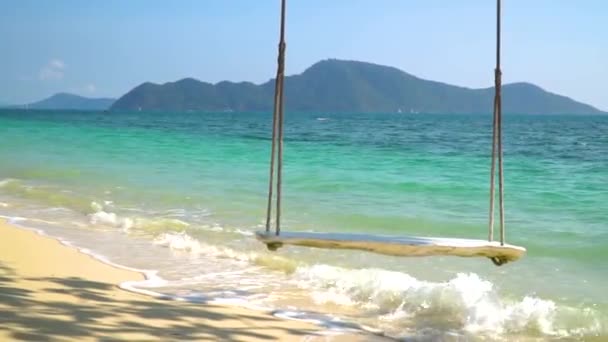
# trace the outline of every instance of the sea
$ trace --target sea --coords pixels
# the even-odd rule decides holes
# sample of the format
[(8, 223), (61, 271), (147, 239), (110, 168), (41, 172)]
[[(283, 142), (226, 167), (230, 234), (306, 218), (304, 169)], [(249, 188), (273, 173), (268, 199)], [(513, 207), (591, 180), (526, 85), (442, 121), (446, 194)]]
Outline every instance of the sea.
[[(144, 271), (149, 279), (132, 285), (133, 289), (201, 303), (215, 302), (271, 310), (280, 317), (313, 321), (331, 331), (363, 329), (404, 341), (478, 341), (608, 340), (608, 116), (505, 115), (503, 122), (506, 242), (527, 248), (524, 258), (497, 268), (487, 258), (434, 257), (393, 257), (358, 251), (285, 247), (273, 252), (255, 239), (255, 231), (264, 229), (268, 184), (272, 113), (206, 112), (94, 112), (1, 110), (0, 115), (0, 214), (22, 227), (36, 229), (118, 265)], [(492, 115), (316, 113), (286, 113), (285, 124), (282, 231), (355, 233), (488, 239), (488, 223)]]

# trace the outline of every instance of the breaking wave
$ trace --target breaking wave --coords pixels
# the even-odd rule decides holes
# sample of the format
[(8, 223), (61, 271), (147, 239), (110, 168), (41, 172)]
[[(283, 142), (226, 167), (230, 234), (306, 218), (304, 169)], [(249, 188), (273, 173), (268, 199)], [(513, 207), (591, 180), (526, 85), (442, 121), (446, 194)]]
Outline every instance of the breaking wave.
[(179, 231), (185, 229), (190, 226), (190, 224), (181, 220), (173, 218), (158, 217), (154, 218), (134, 217), (122, 217), (113, 212), (107, 210), (100, 204), (96, 202), (92, 202), (91, 205), (92, 213), (88, 215), (90, 223), (96, 225), (104, 225), (119, 228), (124, 231), (128, 231), (134, 228), (140, 230), (148, 232), (155, 232), (175, 230)]
[(194, 238), (183, 232), (170, 232), (158, 235), (154, 243), (174, 250), (212, 257), (238, 260), (284, 272), (290, 275), (290, 281), (301, 289), (309, 292), (312, 299), (317, 305), (334, 304), (345, 306), (355, 306), (378, 317), (379, 325), (386, 327), (399, 327), (395, 334), (400, 335), (417, 334), (421, 331), (434, 331), (438, 333), (449, 331), (460, 334), (486, 335), (496, 338), (521, 334), (558, 337), (587, 336), (606, 332), (600, 314), (591, 308), (576, 308), (559, 305), (552, 301), (532, 296), (515, 299), (506, 299), (496, 290), (494, 284), (474, 273), (459, 273), (453, 278), (444, 282), (432, 282), (419, 280), (405, 273), (380, 269), (350, 269), (322, 264), (309, 265), (292, 259), (263, 252), (241, 252), (225, 246), (209, 245)]
[(185, 232), (168, 232), (158, 235), (154, 240), (155, 244), (167, 247), (173, 250), (198, 254), (210, 257), (223, 258), (247, 262), (260, 266), (264, 266), (270, 269), (283, 272), (288, 274), (294, 272), (301, 263), (295, 260), (277, 255), (267, 253), (249, 252), (242, 252), (226, 246), (221, 246), (204, 243), (192, 237)]
[(332, 303), (343, 305), (356, 305), (378, 314), (381, 321), (395, 323), (402, 321), (400, 325), (403, 329), (424, 327), (429, 329), (440, 328), (444, 331), (446, 327), (456, 331), (499, 335), (508, 334), (531, 333), (554, 336), (566, 336), (596, 334), (605, 331), (598, 313), (589, 308), (581, 309), (559, 306), (555, 302), (531, 296), (526, 296), (517, 300), (507, 300), (499, 295), (492, 282), (483, 279), (473, 273), (459, 273), (454, 278), (444, 282), (429, 282), (419, 280), (405, 273), (378, 269), (362, 269), (354, 270), (326, 265), (314, 265), (297, 269), (294, 275), (300, 287), (312, 290), (312, 298), (319, 304)]

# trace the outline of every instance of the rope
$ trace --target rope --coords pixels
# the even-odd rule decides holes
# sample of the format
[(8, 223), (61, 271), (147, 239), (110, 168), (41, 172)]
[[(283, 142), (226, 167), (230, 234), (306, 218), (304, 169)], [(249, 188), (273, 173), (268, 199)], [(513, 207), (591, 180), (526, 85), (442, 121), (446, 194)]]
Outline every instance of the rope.
[(270, 231), (272, 211), (272, 204), (274, 183), (275, 165), (275, 158), (277, 163), (276, 198), (276, 208), (275, 231), (276, 235), (279, 235), (280, 231), (281, 205), (282, 188), (283, 142), (283, 128), (284, 108), (283, 104), (284, 67), (286, 45), (285, 40), (285, 14), (286, 0), (281, 0), (281, 11), (280, 38), (278, 50), (277, 67), (277, 72), (275, 82), (274, 109), (273, 110), (273, 125), (271, 154), (268, 197), (266, 223), (266, 232)]
[(489, 220), (489, 242), (493, 241), (494, 226), (495, 192), (495, 185), (496, 163), (497, 132), (497, 111), (496, 107), (498, 102), (496, 93), (494, 98), (493, 119), (493, 126), (492, 149), (491, 165), (490, 182), (490, 197)]
[[(499, 204), (500, 226), (500, 241), (503, 246), (505, 242), (505, 226), (504, 203), (504, 183), (503, 162), (502, 139), (502, 124), (501, 81), (502, 72), (500, 66), (501, 42), (501, 0), (497, 0), (497, 7), (496, 46), (495, 90), (493, 114), (492, 162), (491, 163), (490, 188), (489, 232), (489, 241), (493, 241), (494, 225), (495, 189), (496, 162), (498, 159)], [(496, 264), (501, 264), (495, 260), (491, 260)]]
[(273, 115), (272, 143), (271, 145), (270, 168), (267, 207), (266, 226), (265, 226), (267, 234), (269, 232), (271, 223), (272, 207), (272, 203), (274, 184), (274, 176), (275, 158), (276, 136), (278, 120), (278, 110), (277, 106), (279, 105), (278, 97), (279, 79), (277, 70), (277, 76), (275, 80), (275, 95)]

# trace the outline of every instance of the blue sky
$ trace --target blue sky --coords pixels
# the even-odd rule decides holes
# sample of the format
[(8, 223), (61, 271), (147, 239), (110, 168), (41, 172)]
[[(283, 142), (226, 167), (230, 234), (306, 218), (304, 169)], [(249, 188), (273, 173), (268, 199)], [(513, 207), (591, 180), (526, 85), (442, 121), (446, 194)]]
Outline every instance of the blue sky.
[[(118, 97), (143, 81), (165, 82), (187, 77), (213, 82), (222, 80), (263, 82), (271, 78), (275, 71), (279, 0), (188, 0), (168, 1), (146, 0), (56, 0), (52, 1), (4, 0), (0, 3), (0, 40), (2, 54), (0, 60), (0, 102), (21, 103), (37, 100), (62, 90), (93, 97)], [(287, 74), (299, 73), (320, 59), (333, 58), (359, 60), (394, 66), (420, 77), (470, 87), (487, 87), (492, 85), (494, 61), (494, 0), (288, 0), (287, 44)], [(546, 89), (608, 110), (608, 2), (603, 0), (503, 0), (503, 70), (505, 82), (525, 81), (535, 83)]]

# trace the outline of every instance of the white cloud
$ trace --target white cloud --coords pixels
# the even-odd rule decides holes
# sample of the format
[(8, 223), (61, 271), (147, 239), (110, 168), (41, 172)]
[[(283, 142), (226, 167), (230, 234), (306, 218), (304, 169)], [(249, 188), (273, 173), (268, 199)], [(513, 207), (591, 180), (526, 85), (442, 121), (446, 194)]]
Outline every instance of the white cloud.
[(53, 59), (47, 64), (53, 68), (58, 69), (64, 69), (65, 67), (65, 63), (62, 61), (57, 59)]
[(85, 86), (85, 91), (89, 93), (94, 93), (96, 90), (96, 86), (94, 84), (90, 83)]
[(83, 95), (89, 95), (93, 94), (97, 92), (97, 88), (95, 84), (91, 83), (88, 83), (81, 86), (67, 88), (67, 92)]
[(39, 73), (39, 79), (44, 81), (45, 80), (59, 80), (63, 79), (66, 67), (66, 64), (62, 61), (58, 59), (52, 59), (45, 65), (41, 69)]

